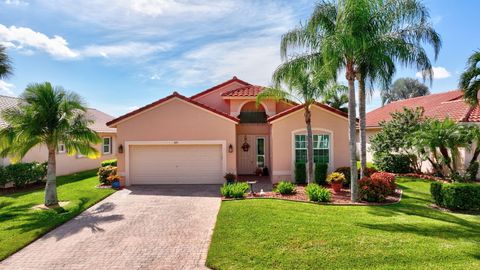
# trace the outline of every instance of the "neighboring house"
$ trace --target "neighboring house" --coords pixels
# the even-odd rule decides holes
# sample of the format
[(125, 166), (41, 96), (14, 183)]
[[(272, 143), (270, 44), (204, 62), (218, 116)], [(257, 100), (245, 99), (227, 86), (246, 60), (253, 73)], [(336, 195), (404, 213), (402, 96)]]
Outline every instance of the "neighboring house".
[[(240, 175), (253, 175), (257, 169), (267, 167), (270, 173), (272, 182), (283, 180), (294, 181), (294, 162), (306, 162), (306, 125), (304, 119), (304, 110), (302, 106), (286, 101), (266, 100), (256, 107), (256, 97), (264, 87), (252, 85), (235, 77), (189, 98), (175, 92), (171, 95), (110, 121), (107, 125), (117, 129), (117, 146), (124, 151), (117, 152), (118, 170), (126, 185), (139, 184), (218, 184), (224, 182), (223, 175), (228, 172)], [(315, 144), (315, 161), (328, 163), (330, 172), (339, 166), (348, 166), (348, 125), (347, 114), (323, 104), (312, 105), (312, 122)]]
[[(111, 116), (98, 110), (89, 108), (87, 112), (88, 117), (96, 122), (89, 126), (102, 137), (102, 143), (96, 146), (101, 155), (101, 157), (97, 159), (91, 159), (78, 155), (71, 156), (67, 155), (65, 148), (62, 144), (58, 146), (56, 159), (57, 165), (56, 169), (57, 175), (64, 175), (86, 170), (97, 168), (103, 160), (115, 158), (116, 148), (116, 129), (107, 126), (106, 123), (114, 118)], [(43, 162), (47, 161), (48, 153), (46, 146), (37, 146), (30, 150), (22, 160), (22, 162), (31, 162), (35, 161), (39, 162)], [(7, 96), (0, 96), (0, 111), (17, 106), (21, 99)], [(0, 158), (0, 165), (3, 166), (8, 165), (10, 162), (8, 158)], [(5, 127), (6, 123), (0, 118), (0, 128)]]
[[(391, 112), (400, 111), (405, 107), (409, 108), (424, 107), (424, 117), (440, 119), (445, 119), (447, 117), (460, 123), (469, 124), (480, 124), (480, 106), (472, 107), (464, 101), (462, 90), (456, 90), (447, 92), (435, 94), (403, 100), (393, 102), (381, 107), (367, 113), (366, 118), (367, 140), (367, 150), (369, 146), (370, 137), (379, 132), (380, 128), (379, 123), (382, 121), (389, 121), (391, 118)], [(460, 158), (463, 166), (468, 166), (465, 161), (469, 162), (472, 156), (472, 152), (462, 149), (460, 154)], [(373, 153), (369, 152), (366, 158), (371, 161)], [(428, 170), (429, 166), (425, 163), (423, 169)]]

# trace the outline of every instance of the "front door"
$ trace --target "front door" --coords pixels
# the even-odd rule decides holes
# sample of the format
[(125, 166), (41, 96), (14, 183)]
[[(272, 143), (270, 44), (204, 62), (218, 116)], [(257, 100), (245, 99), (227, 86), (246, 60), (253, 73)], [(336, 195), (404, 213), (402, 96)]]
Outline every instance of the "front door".
[[(237, 161), (238, 159), (237, 170), (239, 175), (250, 175), (255, 174), (256, 168), (262, 168), (267, 166), (268, 156), (268, 136), (264, 135), (238, 135), (237, 140)], [(246, 152), (242, 147), (246, 142), (249, 146)]]

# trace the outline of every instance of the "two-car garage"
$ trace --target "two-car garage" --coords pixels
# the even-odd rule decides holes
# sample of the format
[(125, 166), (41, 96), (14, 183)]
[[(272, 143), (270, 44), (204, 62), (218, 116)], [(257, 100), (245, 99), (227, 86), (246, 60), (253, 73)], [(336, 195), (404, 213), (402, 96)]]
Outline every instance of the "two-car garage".
[(150, 144), (129, 145), (129, 162), (128, 166), (129, 180), (129, 185), (150, 184), (220, 184), (224, 182), (223, 175), (224, 173), (223, 144), (159, 144), (152, 143)]

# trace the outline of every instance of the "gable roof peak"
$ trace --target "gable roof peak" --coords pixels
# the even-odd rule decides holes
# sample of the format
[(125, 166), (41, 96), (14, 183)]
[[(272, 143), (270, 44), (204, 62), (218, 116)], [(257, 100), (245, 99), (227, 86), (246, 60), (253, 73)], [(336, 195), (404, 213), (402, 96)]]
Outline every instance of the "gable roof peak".
[(236, 82), (244, 85), (245, 86), (251, 85), (251, 84), (247, 82), (237, 78), (236, 76), (233, 76), (233, 78), (224, 82), (214, 86), (201, 92), (194, 95), (189, 98), (194, 99), (195, 99), (210, 93), (218, 89), (231, 83)]

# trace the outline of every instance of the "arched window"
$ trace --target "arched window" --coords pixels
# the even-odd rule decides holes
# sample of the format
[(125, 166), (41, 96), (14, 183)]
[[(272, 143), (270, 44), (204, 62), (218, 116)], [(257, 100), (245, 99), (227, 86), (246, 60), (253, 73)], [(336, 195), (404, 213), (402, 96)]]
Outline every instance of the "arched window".
[(267, 121), (267, 115), (265, 111), (265, 108), (260, 104), (257, 106), (256, 102), (252, 101), (252, 102), (245, 103), (241, 109), (239, 117), (240, 121), (240, 123), (266, 123)]

